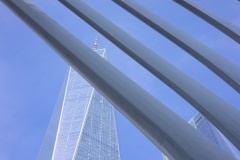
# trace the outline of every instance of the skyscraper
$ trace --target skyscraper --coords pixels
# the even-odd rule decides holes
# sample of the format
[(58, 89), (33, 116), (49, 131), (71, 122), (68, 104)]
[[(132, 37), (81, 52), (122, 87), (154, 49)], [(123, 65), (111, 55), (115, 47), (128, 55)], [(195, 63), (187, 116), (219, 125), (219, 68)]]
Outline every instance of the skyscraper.
[[(192, 117), (188, 123), (192, 126), (197, 130), (204, 134), (206, 136), (212, 141), (218, 145), (221, 148), (227, 152), (231, 155), (237, 160), (240, 160), (239, 154), (237, 150), (224, 136), (221, 132), (216, 129), (204, 116), (199, 113), (196, 114), (196, 115)], [(168, 159), (163, 153), (163, 160), (168, 160)]]
[[(65, 87), (64, 95), (59, 97), (59, 101), (56, 106), (51, 119), (38, 159), (54, 159), (58, 160), (77, 159), (104, 159), (119, 160), (120, 156), (117, 133), (113, 106), (82, 77), (74, 69), (70, 68), (67, 78)], [(105, 52), (105, 49), (97, 49), (97, 40), (95, 40), (93, 50), (105, 59), (107, 59)]]
[(198, 113), (190, 119), (189, 124), (202, 133), (219, 146), (224, 150), (234, 157), (236, 160), (240, 160), (240, 158), (237, 152), (237, 151), (233, 145), (225, 138), (223, 134), (212, 125), (204, 116), (199, 113)]

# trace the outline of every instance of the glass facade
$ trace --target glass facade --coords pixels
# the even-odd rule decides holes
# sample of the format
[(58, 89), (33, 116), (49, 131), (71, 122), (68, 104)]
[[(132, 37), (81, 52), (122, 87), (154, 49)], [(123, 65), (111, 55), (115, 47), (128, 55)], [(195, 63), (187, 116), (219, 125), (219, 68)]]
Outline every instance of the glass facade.
[(239, 154), (237, 150), (227, 139), (223, 134), (219, 131), (203, 116), (199, 113), (198, 112), (189, 122), (189, 124), (202, 133), (215, 143), (220, 147), (231, 155), (237, 160), (240, 160)]
[[(74, 69), (70, 68), (66, 85), (65, 90), (63, 101), (61, 107), (61, 111), (59, 121), (54, 120), (57, 127), (57, 131), (55, 135), (54, 146), (52, 152), (51, 159), (58, 160), (83, 160), (87, 159), (110, 160), (119, 160), (120, 156), (117, 133), (113, 106), (102, 96), (82, 77), (77, 73)], [(106, 60), (105, 49), (93, 50)], [(43, 153), (38, 156), (43, 158), (44, 153)]]
[(81, 143), (76, 150), (75, 159), (100, 159), (104, 160), (107, 159), (112, 159), (116, 160), (119, 159), (119, 153), (115, 121), (114, 112), (113, 108), (109, 102), (105, 99), (96, 91), (94, 91), (93, 94), (92, 100), (88, 111), (88, 115), (83, 130), (81, 137), (80, 142)]
[[(240, 160), (239, 154), (237, 150), (218, 130), (203, 116), (199, 113), (192, 117), (188, 123), (196, 129), (202, 133), (219, 146), (224, 150), (234, 157), (236, 160)], [(168, 158), (164, 155), (163, 154), (163, 159), (166, 160), (168, 160)]]
[(60, 118), (60, 122), (58, 128), (57, 136), (54, 149), (53, 155), (53, 159), (59, 160), (60, 159), (72, 159), (78, 140), (80, 133), (82, 130), (84, 124), (84, 120), (87, 115), (86, 113), (89, 106), (90, 100), (93, 90), (93, 89), (82, 77), (78, 75), (78, 73), (71, 68), (70, 69), (68, 79), (66, 93), (65, 91), (64, 101), (62, 107), (62, 112)]

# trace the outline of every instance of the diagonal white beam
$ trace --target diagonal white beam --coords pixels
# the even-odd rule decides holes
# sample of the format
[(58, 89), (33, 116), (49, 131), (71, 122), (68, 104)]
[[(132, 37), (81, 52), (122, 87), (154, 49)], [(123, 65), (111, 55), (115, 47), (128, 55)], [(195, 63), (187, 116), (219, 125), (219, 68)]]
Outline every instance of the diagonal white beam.
[[(130, 36), (111, 22), (92, 9), (80, 0), (60, 0), (61, 2), (74, 12), (80, 17), (97, 30), (135, 60), (147, 69), (166, 84), (187, 101), (193, 106), (212, 123), (238, 148), (240, 149), (240, 113), (237, 109), (233, 107), (217, 96), (205, 88), (185, 74), (159, 56), (151, 50), (147, 48), (142, 44), (135, 39)], [(127, 2), (133, 2), (132, 0)]]
[(25, 0), (1, 0), (13, 11), (51, 46), (57, 51), (62, 58), (66, 61), (92, 85), (103, 95), (122, 113), (136, 126), (160, 149), (164, 151), (165, 154), (171, 158), (179, 160), (210, 160), (214, 159), (223, 160), (235, 160), (230, 156), (224, 152), (216, 145), (193, 128), (165, 106), (158, 101), (152, 96), (107, 62), (63, 28), (34, 6)]
[(135, 16), (164, 36), (180, 47), (208, 68), (217, 75), (235, 90), (240, 94), (240, 67), (234, 64), (223, 57), (203, 44), (191, 37), (181, 31), (175, 27), (158, 16), (154, 14), (139, 4), (135, 1), (131, 0), (132, 1), (126, 0), (112, 0), (116, 3)]
[(212, 25), (225, 34), (231, 38), (235, 41), (240, 44), (240, 28), (235, 27), (237, 26), (230, 25), (226, 23), (221, 20), (216, 16), (210, 12), (205, 9), (204, 9), (197, 5), (193, 2), (190, 0), (172, 0), (187, 9), (204, 20)]

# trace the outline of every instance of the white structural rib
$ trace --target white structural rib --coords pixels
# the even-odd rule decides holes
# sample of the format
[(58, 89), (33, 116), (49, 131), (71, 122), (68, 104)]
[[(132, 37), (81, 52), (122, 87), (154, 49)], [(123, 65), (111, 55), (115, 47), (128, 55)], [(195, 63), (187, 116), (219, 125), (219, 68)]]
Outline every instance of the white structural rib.
[(182, 119), (144, 90), (123, 74), (85, 45), (41, 11), (31, 4), (22, 0), (1, 0), (24, 21), (50, 45), (58, 51), (59, 55), (67, 62), (93, 86), (97, 90), (105, 97), (138, 128), (160, 149), (168, 156), (173, 159), (182, 160), (234, 160), (234, 158), (223, 152), (220, 148), (197, 131)]
[(138, 18), (158, 32), (167, 38), (187, 52), (217, 75), (235, 90), (240, 94), (240, 68), (223, 57), (200, 42), (189, 36), (178, 29), (161, 18), (137, 3), (136, 1), (132, 0), (113, 0), (113, 1)]
[[(140, 64), (161, 80), (192, 105), (224, 134), (239, 150), (240, 148), (240, 112), (236, 109), (195, 81), (175, 67), (166, 61), (158, 55), (132, 37), (108, 20), (95, 11), (80, 0), (60, 0), (61, 2), (74, 12), (80, 17), (97, 30)], [(223, 67), (228, 65), (223, 62)], [(240, 68), (235, 70), (240, 73)], [(135, 2), (131, 0), (130, 2)]]
[(230, 25), (221, 20), (216, 16), (210, 12), (205, 9), (204, 9), (197, 5), (193, 2), (190, 0), (172, 0), (176, 2), (178, 2), (177, 3), (190, 11), (204, 20), (212, 25), (225, 34), (231, 38), (235, 41), (240, 44), (240, 28), (235, 27), (237, 26)]

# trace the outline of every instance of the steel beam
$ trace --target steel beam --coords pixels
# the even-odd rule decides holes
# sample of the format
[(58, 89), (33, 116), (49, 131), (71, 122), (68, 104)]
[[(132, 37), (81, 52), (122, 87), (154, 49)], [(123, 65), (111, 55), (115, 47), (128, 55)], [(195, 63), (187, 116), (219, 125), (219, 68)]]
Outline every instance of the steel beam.
[(164, 36), (180, 47), (208, 68), (222, 79), (235, 90), (240, 94), (240, 67), (232, 63), (217, 53), (198, 41), (184, 33), (158, 16), (154, 14), (139, 4), (135, 1), (123, 0), (112, 0), (116, 3), (135, 16)]
[[(240, 111), (230, 105), (220, 98), (198, 83), (169, 63), (162, 58), (151, 50), (126, 33), (111, 22), (92, 9), (80, 0), (60, 0), (61, 2), (75, 13), (98, 31), (135, 60), (144, 67), (161, 80), (192, 105), (225, 135), (236, 147), (240, 149)], [(130, 2), (135, 2), (133, 1), (127, 1)]]
[(67, 62), (104, 96), (139, 129), (160, 149), (168, 156), (171, 158), (179, 160), (210, 160), (214, 159), (223, 160), (235, 160), (230, 156), (224, 152), (215, 144), (209, 140), (184, 121), (178, 116), (165, 106), (119, 71), (72, 35), (67, 31), (34, 6), (25, 0), (1, 0), (5, 4), (13, 11), (51, 46), (56, 50), (63, 59)]
[(202, 8), (194, 3), (190, 0), (172, 0), (187, 9), (191, 12), (198, 16), (207, 22), (212, 25), (219, 30), (231, 38), (235, 41), (240, 44), (240, 29), (233, 25), (230, 25), (222, 20), (210, 12), (205, 9)]

